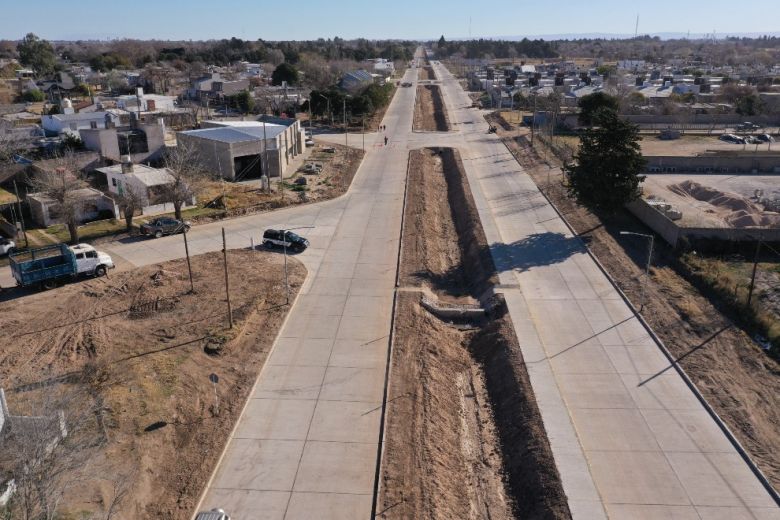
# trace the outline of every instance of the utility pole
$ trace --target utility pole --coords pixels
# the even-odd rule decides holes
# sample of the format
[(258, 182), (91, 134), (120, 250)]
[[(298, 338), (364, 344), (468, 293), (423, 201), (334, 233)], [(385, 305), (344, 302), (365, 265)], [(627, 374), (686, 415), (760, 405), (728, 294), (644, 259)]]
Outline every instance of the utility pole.
[(362, 117), (362, 149), (364, 153), (365, 151), (365, 114), (363, 114)]
[[(343, 99), (343, 119), (344, 123), (345, 141), (345, 147), (349, 148), (348, 147), (348, 134), (346, 116), (346, 95)], [(348, 148), (344, 153), (348, 154)]]
[(762, 241), (760, 236), (757, 242), (753, 265), (752, 272), (747, 301), (747, 306), (750, 307), (754, 291), (756, 274), (757, 274), (757, 269), (761, 246), (762, 246)]
[(536, 104), (536, 96), (537, 98), (536, 92), (534, 92), (533, 101), (532, 119), (531, 122), (531, 147), (533, 147), (534, 143), (534, 128), (535, 124)]
[(229, 327), (231, 330), (233, 327), (233, 320), (231, 304), (230, 297), (229, 280), (228, 271), (228, 261), (227, 256), (226, 241), (225, 230), (223, 226), (222, 230), (223, 250), (224, 265), (225, 283), (227, 302), (228, 315)]
[(189, 276), (190, 284), (190, 293), (195, 293), (194, 288), (193, 277), (189, 252), (188, 245), (187, 234), (187, 230), (186, 225), (183, 229), (183, 234), (186, 258)]
[(18, 212), (22, 230), (25, 242), (25, 248), (29, 248), (29, 244), (26, 232), (26, 227), (24, 221), (24, 217), (22, 211), (21, 203), (20, 199), (17, 184), (15, 179), (13, 182), (14, 186)]

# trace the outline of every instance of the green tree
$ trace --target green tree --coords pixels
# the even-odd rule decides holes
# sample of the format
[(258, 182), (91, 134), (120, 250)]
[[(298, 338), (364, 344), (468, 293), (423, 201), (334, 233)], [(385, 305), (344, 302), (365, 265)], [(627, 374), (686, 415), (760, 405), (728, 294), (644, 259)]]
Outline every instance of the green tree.
[(21, 42), (17, 45), (17, 49), (21, 63), (32, 68), (36, 75), (40, 76), (50, 74), (55, 71), (56, 63), (56, 56), (53, 48), (49, 42), (41, 39), (32, 33), (28, 33)]
[(608, 110), (616, 113), (619, 109), (619, 100), (615, 97), (600, 91), (582, 97), (578, 102), (578, 106), (580, 110), (578, 118), (580, 124), (584, 126), (592, 126), (598, 113), (603, 110)]
[(592, 210), (613, 213), (640, 195), (639, 185), (646, 178), (640, 175), (646, 162), (641, 153), (639, 127), (621, 119), (615, 111), (601, 110), (596, 117), (597, 127), (587, 129), (582, 133), (580, 146), (574, 163), (565, 166), (569, 181), (569, 194), (576, 197), (582, 204)]
[(255, 101), (253, 95), (247, 90), (245, 90), (231, 97), (230, 104), (239, 108), (242, 112), (247, 113), (252, 112), (255, 106)]
[(750, 94), (739, 98), (735, 102), (735, 109), (736, 113), (746, 116), (752, 116), (761, 114), (764, 108), (763, 103), (759, 97), (755, 94)]
[(41, 90), (35, 89), (30, 89), (23, 92), (21, 96), (22, 100), (28, 102), (41, 102), (45, 99), (45, 95)]
[(440, 48), (444, 48), (446, 45), (446, 41), (443, 35), (442, 35), (438, 41), (438, 47)]
[(294, 85), (298, 83), (299, 79), (299, 73), (295, 67), (288, 63), (282, 63), (276, 67), (272, 74), (272, 85), (281, 85), (285, 80), (288, 85)]

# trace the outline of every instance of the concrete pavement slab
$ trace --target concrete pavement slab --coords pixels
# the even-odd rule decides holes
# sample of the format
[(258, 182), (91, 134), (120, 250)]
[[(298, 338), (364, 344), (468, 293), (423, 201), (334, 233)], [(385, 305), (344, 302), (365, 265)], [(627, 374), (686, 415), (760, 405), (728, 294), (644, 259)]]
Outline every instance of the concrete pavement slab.
[(218, 489), (237, 489), (265, 491), (286, 491), (290, 490), (295, 479), (297, 462), (300, 458), (304, 449), (304, 441), (243, 439), (234, 438), (230, 443), (221, 464), (217, 475)]
[(266, 363), (268, 365), (318, 366), (323, 367), (328, 365), (334, 340), (329, 338), (282, 337), (278, 339), (276, 345)]
[(361, 442), (376, 445), (376, 433), (378, 429), (381, 416), (381, 401), (373, 402), (362, 402), (330, 401), (322, 399), (317, 402), (317, 406), (312, 420), (308, 438), (314, 441), (341, 442)]
[(308, 441), (306, 445), (295, 480), (294, 492), (344, 493), (353, 494), (368, 494), (372, 492), (374, 477), (374, 465), (376, 454), (376, 444)]
[(234, 439), (294, 440), (305, 441), (314, 412), (316, 401), (312, 400), (264, 399), (250, 399), (245, 410), (246, 419), (239, 423), (234, 434)]
[(384, 380), (384, 372), (382, 368), (360, 368), (331, 366), (327, 368), (321, 392), (320, 399), (336, 401), (357, 401), (374, 403), (382, 399)]
[(267, 365), (257, 386), (251, 396), (253, 398), (304, 399), (317, 399), (325, 373), (325, 367), (314, 366), (274, 365)]
[(289, 520), (309, 520), (313, 519), (324, 520), (361, 519), (370, 517), (372, 496), (367, 494), (310, 493), (300, 492), (293, 492), (291, 498), (285, 518)]
[(239, 489), (214, 489), (211, 495), (215, 503), (219, 503), (221, 508), (227, 512), (244, 511), (252, 515), (246, 517), (258, 520), (283, 520), (290, 500), (291, 492), (262, 491)]

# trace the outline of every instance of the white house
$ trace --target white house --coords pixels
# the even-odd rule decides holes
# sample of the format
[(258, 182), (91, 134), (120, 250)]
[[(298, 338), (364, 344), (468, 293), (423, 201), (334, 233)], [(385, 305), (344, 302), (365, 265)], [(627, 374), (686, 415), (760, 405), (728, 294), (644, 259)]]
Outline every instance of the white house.
[[(122, 197), (130, 189), (141, 198), (141, 213), (146, 216), (175, 211), (172, 203), (164, 201), (163, 192), (163, 187), (175, 180), (167, 168), (155, 168), (141, 164), (134, 164), (126, 157), (122, 164), (99, 168), (95, 170), (106, 175), (109, 193)], [(183, 207), (190, 207), (196, 204), (195, 196)]]
[(119, 96), (116, 100), (117, 108), (134, 112), (138, 111), (139, 105), (142, 112), (170, 112), (176, 110), (176, 97), (152, 94), (145, 94), (139, 86), (137, 95), (127, 95)]
[(395, 70), (393, 61), (382, 58), (368, 59), (367, 62), (372, 63), (373, 72), (379, 74), (386, 77), (392, 75)]
[(42, 126), (47, 135), (58, 135), (65, 132), (77, 134), (79, 130), (84, 130), (92, 128), (105, 128), (107, 120), (115, 126), (119, 124), (121, 118), (116, 113), (110, 112), (82, 112), (78, 113), (70, 113), (50, 115), (45, 115), (41, 117)]

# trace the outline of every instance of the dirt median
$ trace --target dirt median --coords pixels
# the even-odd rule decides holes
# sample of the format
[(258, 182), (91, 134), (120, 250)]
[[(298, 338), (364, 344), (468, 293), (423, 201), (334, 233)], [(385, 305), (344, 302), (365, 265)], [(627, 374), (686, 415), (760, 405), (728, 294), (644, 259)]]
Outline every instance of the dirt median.
[[(61, 288), (0, 304), (2, 327), (12, 338), (0, 353), (3, 374), (0, 385), (5, 388), (11, 410), (37, 409), (42, 399), (73, 392), (85, 397), (77, 410), (66, 409), (67, 415), (84, 409), (94, 419), (82, 433), (78, 424), (69, 430), (91, 440), (80, 464), (61, 474), (68, 486), (57, 513), (64, 518), (105, 517), (105, 509), (116, 495), (118, 482), (126, 494), (112, 518), (189, 519), (287, 312), (285, 301), (282, 254), (236, 250), (228, 253), (231, 279), (231, 300), (236, 327), (228, 331), (222, 253), (213, 253), (192, 257), (195, 293), (190, 293), (186, 262), (182, 259), (67, 285)], [(306, 271), (299, 261), (288, 258), (293, 290), (299, 289)], [(211, 373), (219, 377), (217, 385), (209, 381)]]
[(424, 81), (432, 81), (437, 79), (434, 71), (432, 67), (428, 65), (418, 69), (418, 79)]
[(413, 126), (415, 131), (449, 131), (449, 125), (446, 111), (440, 87), (437, 85), (425, 85), (417, 87), (417, 93), (414, 114)]
[(381, 518), (570, 518), (570, 514), (511, 322), (501, 297), (493, 297), (484, 318), (453, 323), (441, 320), (421, 306), (421, 292), (446, 304), (474, 304), (497, 280), (487, 244), (458, 154), (453, 149), (425, 149), (411, 152), (400, 279), (403, 288), (398, 297), (387, 416), (387, 432), (379, 507)]

